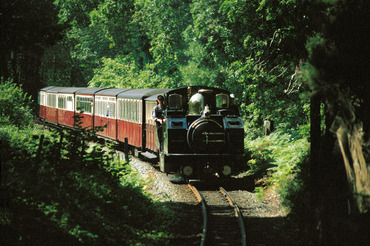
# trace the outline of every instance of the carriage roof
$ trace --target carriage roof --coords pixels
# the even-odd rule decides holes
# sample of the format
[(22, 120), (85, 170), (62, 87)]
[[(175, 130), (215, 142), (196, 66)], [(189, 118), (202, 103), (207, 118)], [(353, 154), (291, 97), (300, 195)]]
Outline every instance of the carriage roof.
[(77, 93), (75, 94), (89, 95), (93, 95), (97, 93), (97, 92), (106, 89), (104, 88), (84, 88), (75, 92)]
[(154, 95), (157, 95), (161, 93), (163, 94), (165, 92), (170, 90), (168, 89), (132, 89), (132, 90), (124, 92), (118, 95), (117, 98), (121, 98), (136, 99), (145, 99)]
[(75, 93), (80, 90), (85, 88), (83, 87), (66, 87), (58, 89), (58, 93)]
[(49, 86), (41, 89), (39, 90), (42, 91), (43, 91), (51, 93), (57, 93), (59, 89), (60, 91), (60, 89), (64, 87), (50, 86)]
[(130, 89), (124, 88), (126, 89), (120, 88), (107, 88), (102, 90), (101, 90), (95, 93), (95, 95), (111, 96), (115, 96), (114, 97), (121, 93), (126, 92), (124, 91), (132, 90)]

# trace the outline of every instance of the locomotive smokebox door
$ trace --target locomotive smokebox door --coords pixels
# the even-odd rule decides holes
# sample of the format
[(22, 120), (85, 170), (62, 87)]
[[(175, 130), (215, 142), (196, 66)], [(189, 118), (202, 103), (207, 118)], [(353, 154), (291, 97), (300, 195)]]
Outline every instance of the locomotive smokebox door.
[(201, 118), (192, 123), (190, 127), (187, 135), (188, 143), (190, 147), (194, 152), (199, 153), (217, 153), (222, 152), (225, 147), (225, 133), (222, 125), (221, 125), (213, 119)]

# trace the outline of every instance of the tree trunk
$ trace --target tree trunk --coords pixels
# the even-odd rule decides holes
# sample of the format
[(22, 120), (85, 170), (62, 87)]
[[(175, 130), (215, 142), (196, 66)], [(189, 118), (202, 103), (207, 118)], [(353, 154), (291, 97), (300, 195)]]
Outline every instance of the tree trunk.
[(368, 212), (370, 207), (370, 165), (366, 163), (361, 143), (363, 143), (363, 131), (361, 123), (356, 123), (352, 126), (349, 127), (343, 123), (341, 123), (336, 131), (338, 141), (341, 151), (346, 171), (348, 184), (352, 194), (353, 203), (354, 209), (349, 212), (351, 212), (363, 214)]

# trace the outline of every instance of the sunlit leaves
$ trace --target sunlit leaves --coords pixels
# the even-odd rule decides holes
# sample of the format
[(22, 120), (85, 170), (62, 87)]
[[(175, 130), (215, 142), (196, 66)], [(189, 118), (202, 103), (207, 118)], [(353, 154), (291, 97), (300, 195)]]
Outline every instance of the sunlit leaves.
[(5, 81), (1, 80), (0, 85), (0, 124), (12, 124), (23, 127), (31, 124), (32, 115), (31, 114), (31, 103), (32, 101), (30, 97), (20, 88), (22, 87), (11, 81)]

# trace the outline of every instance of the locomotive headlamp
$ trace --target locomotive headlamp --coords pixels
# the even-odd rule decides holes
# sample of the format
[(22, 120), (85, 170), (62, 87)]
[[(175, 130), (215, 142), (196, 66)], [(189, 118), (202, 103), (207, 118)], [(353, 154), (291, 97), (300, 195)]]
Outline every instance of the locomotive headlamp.
[(228, 176), (231, 174), (232, 170), (230, 166), (226, 165), (224, 167), (223, 165), (223, 170), (222, 171), (223, 175)]
[(193, 174), (193, 168), (190, 166), (184, 166), (182, 169), (182, 174), (186, 176), (189, 176)]

